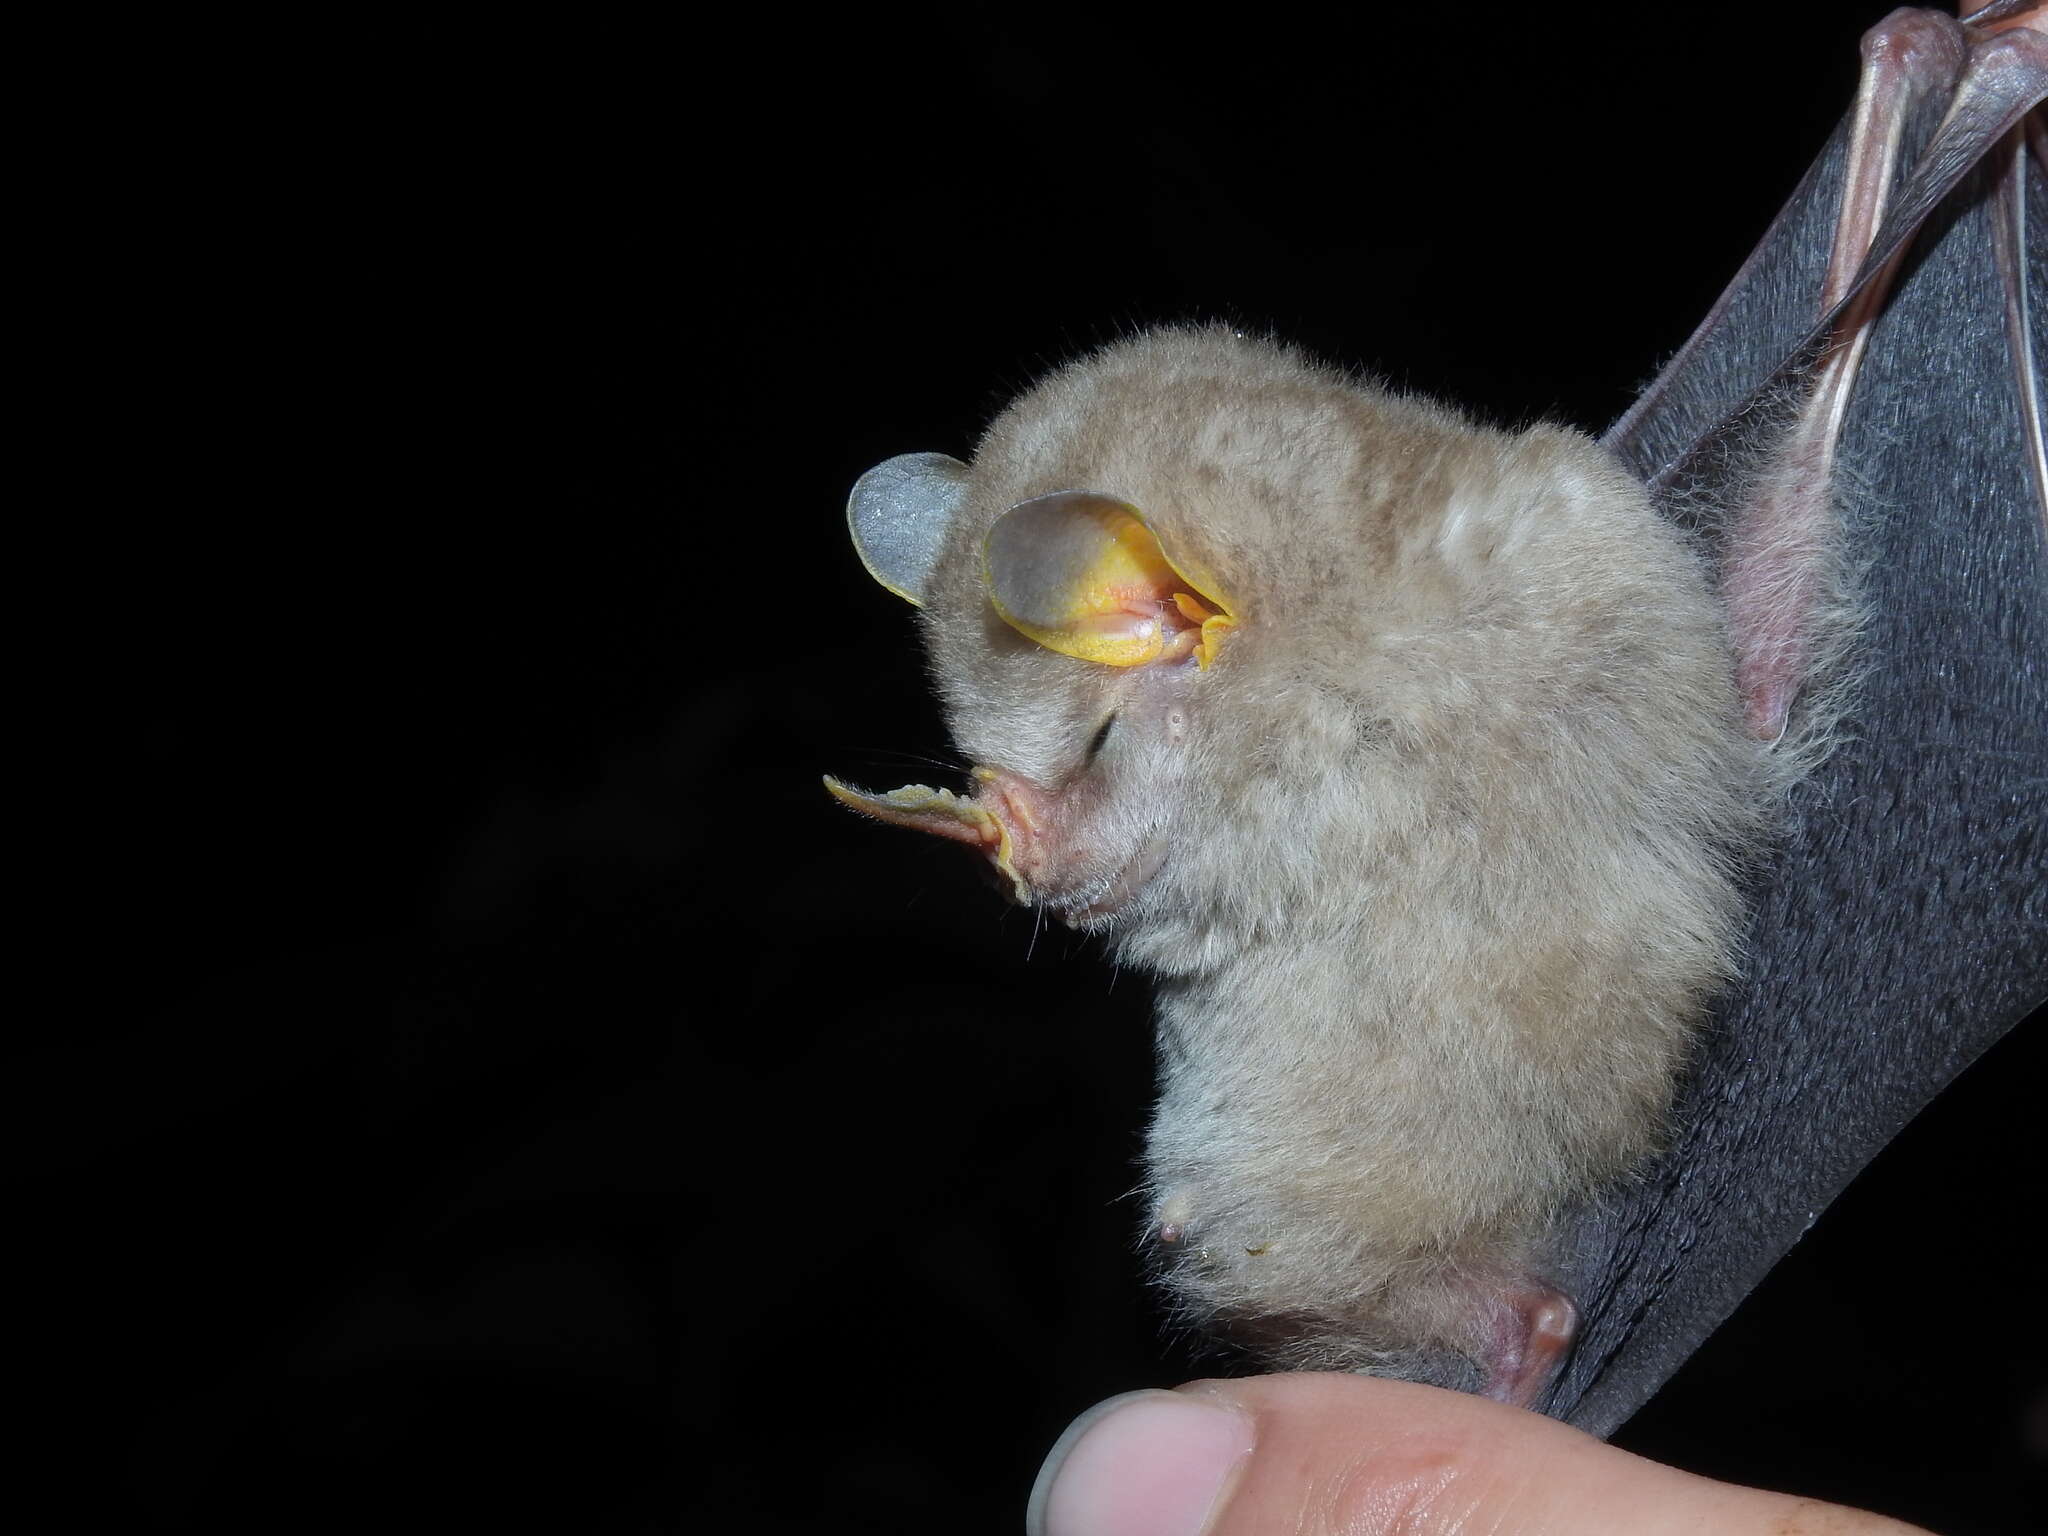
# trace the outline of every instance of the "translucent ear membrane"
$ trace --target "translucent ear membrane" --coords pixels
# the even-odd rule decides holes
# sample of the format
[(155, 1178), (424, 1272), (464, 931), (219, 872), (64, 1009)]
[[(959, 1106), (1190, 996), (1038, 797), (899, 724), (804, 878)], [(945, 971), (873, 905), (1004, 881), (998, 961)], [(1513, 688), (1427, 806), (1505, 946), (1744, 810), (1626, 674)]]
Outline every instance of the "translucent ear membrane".
[(900, 454), (868, 471), (854, 486), (847, 507), (848, 528), (861, 561), (880, 585), (918, 607), (924, 605), (932, 571), (948, 526), (965, 493), (969, 470), (960, 462), (940, 453)]
[(1223, 634), (1235, 621), (1222, 599), (1197, 587), (1169, 558), (1135, 507), (1094, 492), (1068, 491), (1022, 501), (997, 519), (984, 544), (985, 576), (990, 600), (999, 616), (1017, 632), (1059, 654), (1103, 665), (1126, 667), (1193, 657), (1206, 669)]

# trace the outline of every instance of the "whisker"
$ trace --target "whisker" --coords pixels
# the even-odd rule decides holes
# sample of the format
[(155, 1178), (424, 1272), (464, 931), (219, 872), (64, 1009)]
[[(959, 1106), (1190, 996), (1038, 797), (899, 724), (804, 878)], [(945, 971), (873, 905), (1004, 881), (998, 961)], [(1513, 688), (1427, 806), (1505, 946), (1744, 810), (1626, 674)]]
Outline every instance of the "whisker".
[(847, 756), (877, 763), (911, 764), (943, 769), (949, 772), (966, 773), (971, 771), (971, 766), (958, 758), (892, 748), (862, 746), (845, 748)]

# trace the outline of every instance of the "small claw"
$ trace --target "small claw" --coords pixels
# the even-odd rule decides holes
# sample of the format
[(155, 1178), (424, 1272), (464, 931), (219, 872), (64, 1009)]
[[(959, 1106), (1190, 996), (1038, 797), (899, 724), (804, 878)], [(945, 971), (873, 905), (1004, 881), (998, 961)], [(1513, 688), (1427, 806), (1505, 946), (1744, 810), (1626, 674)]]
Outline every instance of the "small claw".
[(1515, 1406), (1532, 1408), (1559, 1369), (1577, 1332), (1577, 1308), (1564, 1293), (1543, 1285), (1531, 1284), (1508, 1287), (1498, 1297), (1483, 1396)]

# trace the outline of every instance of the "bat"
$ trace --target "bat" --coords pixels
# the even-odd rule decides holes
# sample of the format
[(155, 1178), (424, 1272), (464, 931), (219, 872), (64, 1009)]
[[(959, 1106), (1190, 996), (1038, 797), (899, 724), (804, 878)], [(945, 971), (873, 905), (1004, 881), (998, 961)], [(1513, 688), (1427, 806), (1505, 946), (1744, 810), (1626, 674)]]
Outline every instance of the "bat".
[[(1500, 434), (1227, 330), (1150, 332), (1077, 363), (1028, 392), (994, 423), (968, 467), (935, 454), (892, 459), (860, 481), (848, 514), (869, 571), (920, 608), (935, 675), (975, 790), (833, 791), (858, 809), (981, 849), (1009, 895), (1096, 934), (1157, 979), (1163, 1091), (1147, 1146), (1148, 1247), (1183, 1310), (1285, 1364), (1349, 1365), (1469, 1387), (1609, 1429), (1646, 1397), (1908, 1115), (2039, 995), (2042, 749), (2042, 469), (2026, 298), (2039, 277), (2040, 163), (2015, 141), (2044, 76), (2036, 9), (2002, 4), (1967, 22), (1901, 12), (1874, 32), (1860, 105), (1720, 306), (1600, 447), (1555, 427)], [(1972, 850), (1968, 945), (1915, 911), (1910, 893), (1945, 889), (1954, 848)], [(1923, 410), (1931, 358), (1951, 409)]]

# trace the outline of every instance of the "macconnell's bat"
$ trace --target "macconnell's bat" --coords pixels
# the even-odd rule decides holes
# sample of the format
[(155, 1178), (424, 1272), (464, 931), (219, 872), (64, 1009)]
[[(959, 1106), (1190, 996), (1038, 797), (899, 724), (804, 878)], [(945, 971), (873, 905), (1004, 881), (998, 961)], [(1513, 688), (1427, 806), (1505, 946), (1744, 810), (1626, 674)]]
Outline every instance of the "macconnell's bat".
[[(1876, 1147), (2039, 994), (2042, 914), (2044, 469), (2027, 294), (2040, 291), (2041, 166), (2017, 128), (2048, 82), (2039, 6), (2002, 2), (1959, 24), (1929, 12), (1897, 12), (1866, 39), (1866, 80), (1851, 118), (1709, 321), (1600, 445), (1556, 426), (1497, 432), (1224, 329), (1147, 332), (1054, 373), (996, 419), (968, 465), (931, 453), (893, 459), (862, 477), (848, 509), (857, 547), (876, 579), (916, 604), (956, 742), (975, 763), (973, 791), (831, 789), (855, 808), (984, 850), (1012, 897), (1097, 934), (1157, 980), (1162, 1091), (1146, 1148), (1149, 1248), (1181, 1308), (1284, 1364), (1365, 1368), (1478, 1389), (1610, 1430), (1684, 1358)], [(1948, 895), (1957, 856), (1970, 859), (1967, 900)]]

